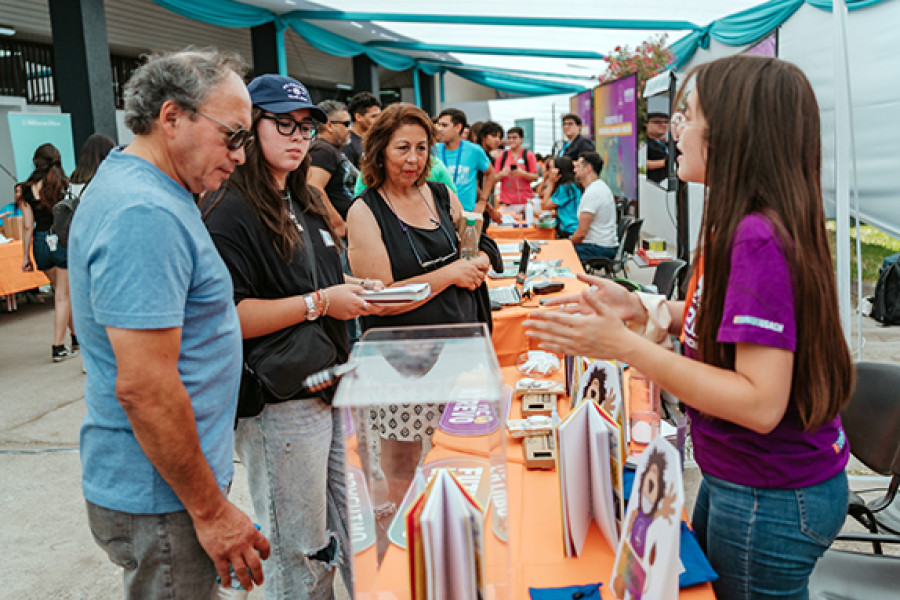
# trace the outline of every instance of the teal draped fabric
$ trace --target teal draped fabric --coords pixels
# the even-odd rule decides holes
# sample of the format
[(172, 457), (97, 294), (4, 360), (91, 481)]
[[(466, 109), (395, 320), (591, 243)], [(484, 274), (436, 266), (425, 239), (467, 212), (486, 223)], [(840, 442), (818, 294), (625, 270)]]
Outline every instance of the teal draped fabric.
[[(672, 44), (670, 48), (675, 57), (674, 65), (676, 69), (681, 68), (689, 61), (698, 48), (708, 49), (710, 38), (727, 45), (738, 46), (751, 44), (764, 38), (793, 15), (805, 2), (818, 9), (830, 11), (832, 6), (832, 0), (772, 0), (763, 4), (717, 20), (702, 28), (690, 33)], [(850, 11), (874, 5), (885, 0), (845, 0)]]
[[(408, 56), (361, 44), (307, 22), (302, 17), (302, 11), (276, 14), (266, 9), (251, 6), (230, 0), (153, 0), (159, 5), (177, 14), (202, 22), (230, 28), (248, 28), (274, 21), (279, 32), (289, 27), (320, 52), (336, 56), (351, 57), (364, 54), (377, 64), (391, 70), (398, 71), (417, 68), (427, 75), (439, 74), (449, 69), (462, 78), (506, 92), (528, 95), (567, 93), (583, 91), (584, 87), (570, 84), (498, 73), (490, 73), (454, 68), (452, 63), (419, 62)], [(279, 71), (286, 75), (286, 66), (282, 65), (284, 53), (283, 37), (279, 37)]]
[(192, 19), (206, 23), (229, 28), (248, 28), (264, 24), (273, 21), (275, 17), (274, 13), (266, 9), (252, 6), (229, 0), (191, 0), (187, 2), (180, 0), (154, 0), (155, 3), (173, 12)]
[(548, 81), (542, 81), (498, 73), (484, 72), (455, 68), (448, 66), (446, 70), (460, 77), (491, 88), (511, 93), (527, 95), (540, 95), (577, 93), (583, 91), (586, 87), (567, 83)]

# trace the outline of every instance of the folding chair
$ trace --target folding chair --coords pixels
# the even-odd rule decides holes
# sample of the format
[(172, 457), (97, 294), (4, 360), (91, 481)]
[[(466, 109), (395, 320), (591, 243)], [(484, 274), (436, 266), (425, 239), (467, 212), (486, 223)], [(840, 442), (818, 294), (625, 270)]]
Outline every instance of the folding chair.
[(841, 413), (842, 423), (853, 456), (873, 471), (881, 475), (891, 476), (886, 492), (882, 497), (867, 503), (859, 494), (851, 492), (848, 514), (873, 534), (884, 533), (900, 535), (900, 507), (897, 493), (900, 486), (900, 397), (896, 394), (900, 386), (900, 365), (889, 363), (859, 362), (856, 366), (856, 385), (850, 401)]
[(627, 262), (633, 255), (639, 239), (643, 219), (637, 219), (632, 222), (626, 227), (624, 236), (620, 237), (620, 243), (615, 257), (611, 259), (607, 258), (593, 258), (582, 262), (587, 272), (596, 274), (602, 271), (609, 277), (615, 277), (616, 273), (621, 272), (623, 277), (627, 278)]

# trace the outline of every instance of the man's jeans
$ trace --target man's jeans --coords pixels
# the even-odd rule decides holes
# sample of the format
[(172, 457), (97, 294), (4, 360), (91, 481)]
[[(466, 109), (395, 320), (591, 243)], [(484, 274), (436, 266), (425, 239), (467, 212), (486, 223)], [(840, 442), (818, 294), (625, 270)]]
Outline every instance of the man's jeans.
[(216, 573), (213, 563), (199, 543), (191, 519), (186, 511), (147, 515), (126, 513), (107, 509), (86, 501), (89, 524), (96, 543), (108, 554), (111, 561), (124, 569), (125, 598), (129, 600), (156, 599), (180, 599), (191, 600), (211, 598), (216, 586)]
[(587, 243), (580, 244), (573, 244), (579, 259), (583, 261), (594, 258), (606, 258), (610, 259), (615, 258), (618, 248), (616, 247), (603, 247), (598, 245)]
[(693, 525), (699, 541), (719, 578), (713, 585), (718, 600), (748, 600), (753, 599), (804, 600), (808, 599), (808, 580), (816, 562), (830, 545), (845, 521), (848, 501), (848, 487), (846, 474), (842, 472), (825, 482), (802, 489), (769, 489), (746, 487), (704, 474), (693, 515)]
[(260, 415), (240, 420), (235, 435), (236, 450), (247, 470), (255, 515), (271, 546), (271, 555), (263, 564), (265, 580), (263, 587), (266, 600), (285, 599), (329, 599), (333, 597), (334, 569), (340, 565), (346, 584), (351, 587), (347, 507), (344, 471), (344, 444), (340, 412), (316, 399), (303, 399), (267, 405)]

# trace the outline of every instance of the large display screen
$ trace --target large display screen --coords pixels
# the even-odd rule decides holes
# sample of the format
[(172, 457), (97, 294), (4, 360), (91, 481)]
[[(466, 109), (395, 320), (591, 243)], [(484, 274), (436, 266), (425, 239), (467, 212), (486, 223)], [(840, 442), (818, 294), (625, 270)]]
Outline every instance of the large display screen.
[(603, 84), (593, 90), (594, 118), (594, 142), (604, 164), (601, 176), (616, 197), (623, 197), (633, 201), (638, 199), (637, 147), (638, 143), (636, 73), (617, 80)]
[(570, 99), (570, 112), (579, 116), (582, 120), (581, 135), (590, 139), (593, 139), (593, 115), (592, 96), (593, 90), (588, 89), (577, 94)]

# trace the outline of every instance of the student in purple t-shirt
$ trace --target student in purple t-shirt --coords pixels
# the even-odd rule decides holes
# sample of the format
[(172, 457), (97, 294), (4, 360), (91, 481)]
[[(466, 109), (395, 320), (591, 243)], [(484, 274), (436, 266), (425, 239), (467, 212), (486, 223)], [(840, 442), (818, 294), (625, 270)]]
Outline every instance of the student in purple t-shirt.
[[(699, 249), (686, 302), (667, 302), (661, 297), (630, 294), (611, 281), (583, 276), (595, 287), (581, 295), (554, 302), (578, 304), (565, 310), (534, 313), (525, 327), (550, 351), (626, 361), (685, 402), (691, 417), (694, 454), (704, 475), (692, 520), (699, 539), (720, 579), (713, 584), (719, 600), (762, 598), (807, 599), (810, 572), (842, 526), (846, 515), (848, 490), (845, 472), (848, 450), (838, 414), (849, 399), (853, 384), (853, 367), (838, 319), (835, 278), (827, 244), (820, 186), (821, 159), (818, 106), (809, 83), (797, 67), (777, 59), (733, 55), (695, 68), (695, 86), (687, 97), (687, 112), (672, 119), (679, 149), (678, 177), (708, 186)], [(682, 334), (686, 357), (675, 356), (657, 343), (668, 334)]]

